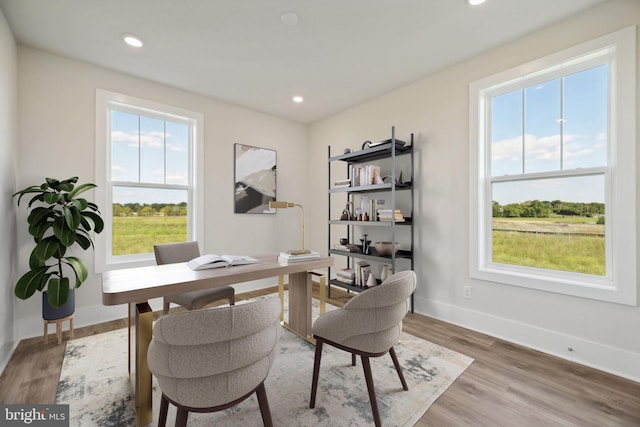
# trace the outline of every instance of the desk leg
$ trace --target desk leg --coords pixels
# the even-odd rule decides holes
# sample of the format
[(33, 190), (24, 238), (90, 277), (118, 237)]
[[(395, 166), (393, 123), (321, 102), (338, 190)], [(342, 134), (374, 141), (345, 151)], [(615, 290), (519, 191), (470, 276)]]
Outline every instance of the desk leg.
[(301, 336), (305, 338), (310, 338), (311, 334), (312, 316), (311, 306), (312, 290), (312, 284), (311, 275), (307, 272), (289, 274), (289, 329)]
[(284, 316), (284, 278), (282, 275), (278, 276), (278, 292), (281, 303), (281, 306), (280, 321), (282, 325), (288, 327), (288, 325), (285, 325)]
[(152, 422), (152, 377), (147, 362), (147, 352), (152, 336), (153, 313), (148, 303), (143, 301), (143, 303), (129, 304), (129, 321), (133, 320), (133, 324), (130, 323), (129, 334), (129, 362), (130, 378), (132, 385), (138, 425), (143, 426)]

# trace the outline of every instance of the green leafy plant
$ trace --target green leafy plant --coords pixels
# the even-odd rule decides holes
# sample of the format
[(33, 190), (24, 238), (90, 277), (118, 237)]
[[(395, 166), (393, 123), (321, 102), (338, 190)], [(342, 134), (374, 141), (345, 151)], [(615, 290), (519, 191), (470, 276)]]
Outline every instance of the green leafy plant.
[(15, 193), (13, 197), (18, 196), (17, 204), (27, 194), (34, 194), (27, 205), (31, 211), (28, 217), (29, 232), (34, 238), (36, 244), (29, 258), (29, 271), (18, 280), (15, 287), (15, 295), (19, 298), (25, 300), (29, 298), (37, 291), (47, 290), (47, 298), (50, 305), (56, 308), (60, 307), (67, 301), (70, 288), (70, 274), (75, 277), (74, 287), (78, 288), (88, 278), (88, 270), (81, 258), (65, 255), (68, 249), (77, 244), (84, 250), (94, 247), (91, 232), (99, 233), (105, 228), (97, 205), (77, 196), (86, 191), (95, 188), (95, 184), (87, 183), (76, 186), (78, 176), (61, 181), (47, 177), (44, 183), (38, 186), (31, 186)]

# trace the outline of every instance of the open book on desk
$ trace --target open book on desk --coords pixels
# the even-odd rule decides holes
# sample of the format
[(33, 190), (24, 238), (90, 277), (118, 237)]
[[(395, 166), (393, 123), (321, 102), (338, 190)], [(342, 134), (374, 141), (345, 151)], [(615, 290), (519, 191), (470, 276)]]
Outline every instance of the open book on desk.
[(193, 270), (200, 270), (223, 267), (258, 263), (257, 259), (247, 256), (220, 255), (210, 254), (206, 254), (195, 258), (188, 262), (187, 266)]

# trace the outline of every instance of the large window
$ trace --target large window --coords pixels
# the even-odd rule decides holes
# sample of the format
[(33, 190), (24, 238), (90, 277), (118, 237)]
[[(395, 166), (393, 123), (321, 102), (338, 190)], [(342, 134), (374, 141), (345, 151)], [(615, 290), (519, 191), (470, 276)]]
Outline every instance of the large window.
[(473, 278), (629, 304), (636, 304), (635, 260), (635, 27), (473, 83), (471, 87), (471, 203), (472, 207), (470, 269)]
[(201, 204), (196, 190), (198, 181), (196, 162), (200, 157), (195, 154), (201, 145), (199, 139), (202, 132), (202, 118), (200, 114), (182, 110), (173, 107), (99, 90), (97, 94), (97, 180), (103, 190), (99, 194), (106, 227), (105, 238), (96, 254), (103, 259), (96, 260), (106, 268), (117, 264), (142, 265), (152, 260), (153, 244), (197, 240), (200, 229), (197, 224)]

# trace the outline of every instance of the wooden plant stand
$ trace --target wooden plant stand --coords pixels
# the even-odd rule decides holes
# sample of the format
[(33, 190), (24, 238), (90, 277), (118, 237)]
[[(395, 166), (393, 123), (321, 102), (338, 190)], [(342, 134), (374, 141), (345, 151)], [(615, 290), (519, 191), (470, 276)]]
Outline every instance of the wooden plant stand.
[(59, 319), (49, 320), (44, 320), (44, 344), (46, 345), (48, 342), (48, 325), (54, 323), (55, 323), (56, 327), (56, 331), (57, 341), (58, 345), (62, 342), (62, 322), (68, 320), (70, 327), (70, 337), (73, 338), (73, 321), (74, 315), (72, 314), (70, 315)]

